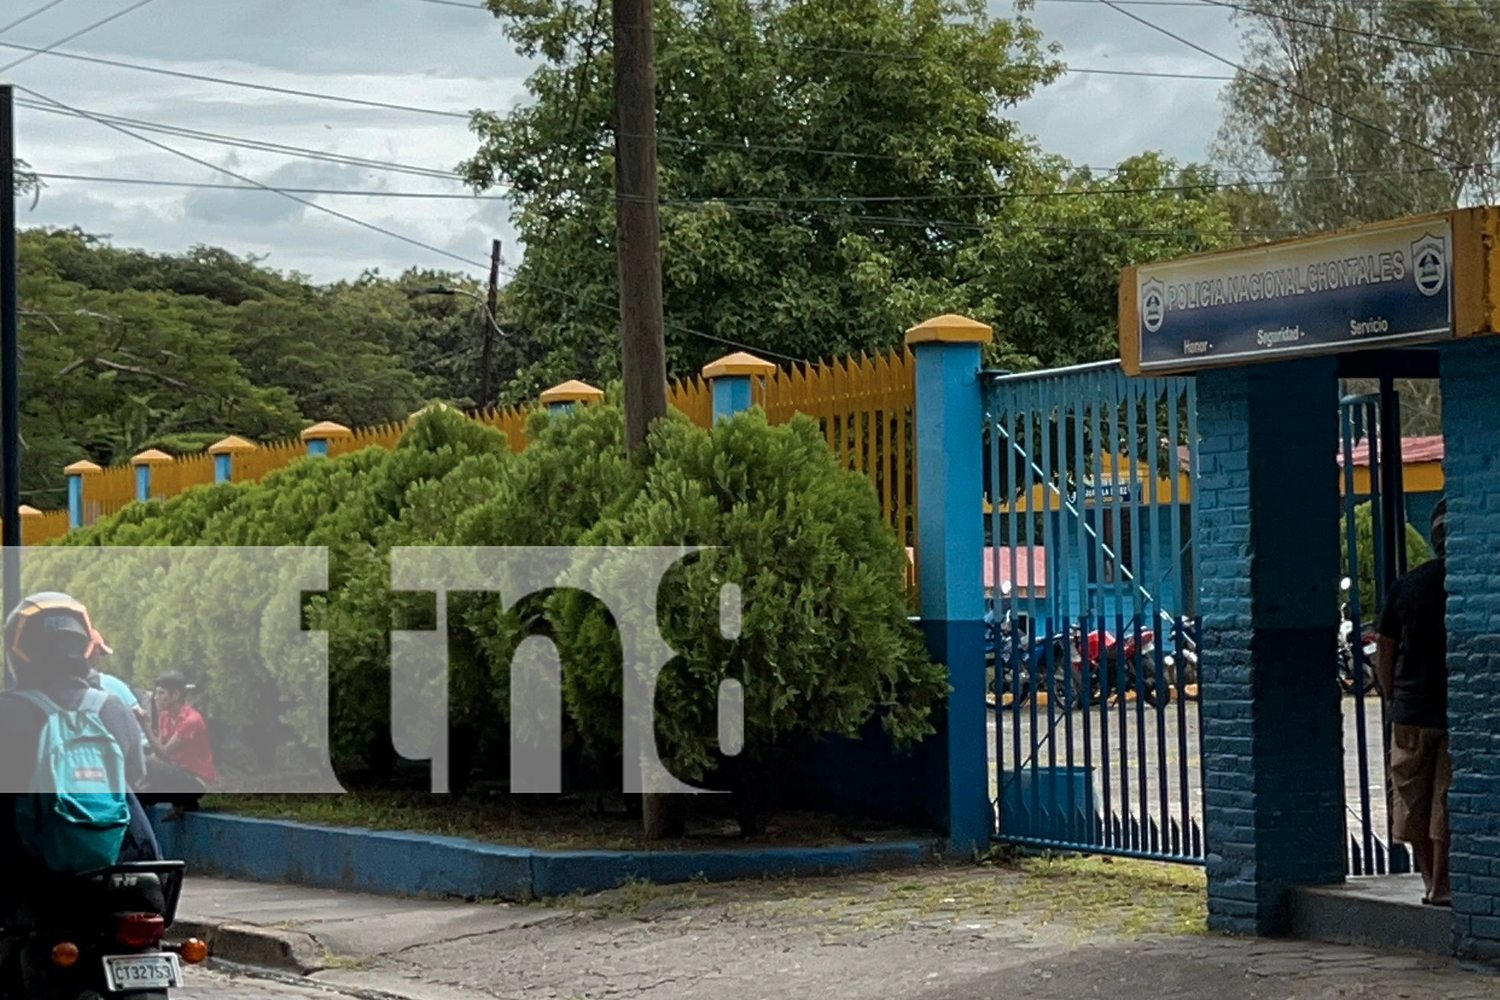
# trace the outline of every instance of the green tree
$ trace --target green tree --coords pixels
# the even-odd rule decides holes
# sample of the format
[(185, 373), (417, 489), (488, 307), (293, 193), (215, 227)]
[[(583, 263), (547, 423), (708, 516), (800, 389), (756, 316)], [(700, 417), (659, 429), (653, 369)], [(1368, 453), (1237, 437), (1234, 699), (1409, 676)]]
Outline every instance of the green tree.
[[(1374, 539), (1371, 503), (1367, 502), (1356, 506), (1355, 514), (1356, 550), (1359, 556), (1357, 588), (1361, 615), (1366, 621), (1373, 620), (1374, 611), (1378, 605), (1377, 598), (1383, 599), (1383, 594), (1377, 595), (1375, 572)], [(1420, 531), (1408, 522), (1405, 527), (1408, 568), (1414, 568), (1432, 559), (1432, 552)], [(1341, 518), (1339, 529), (1341, 564), (1348, 566), (1347, 518)]]
[[(981, 0), (848, 0), (812, 5), (774, 0), (660, 0), (655, 11), (665, 296), (669, 366), (680, 374), (727, 350), (683, 332), (685, 327), (802, 358), (890, 348), (909, 324), (952, 300), (952, 252), (998, 209), (1001, 192), (1031, 169), (1029, 141), (1001, 111), (1023, 100), (1058, 71), (1034, 28), (1023, 18), (991, 18)], [(527, 84), (532, 100), (506, 113), (476, 113), (472, 124), (481, 146), (463, 169), (476, 188), (503, 184), (518, 204), (515, 219), (528, 249), (510, 291), (515, 315), (547, 349), (520, 378), (526, 386), (566, 377), (609, 379), (617, 370), (609, 19), (602, 0), (582, 9), (564, 0), (490, 0), (520, 52), (542, 62)], [(901, 58), (870, 58), (871, 52), (901, 52)]]
[(1430, 0), (1420, 3), (1370, 3), (1363, 0), (1241, 0), (1251, 11), (1238, 14), (1246, 62), (1227, 91), (1225, 117), (1215, 148), (1216, 157), (1245, 170), (1267, 171), (1279, 184), (1270, 192), (1286, 226), (1307, 232), (1449, 208), (1462, 203), (1493, 201), (1499, 189), (1489, 164), (1500, 157), (1500, 92), (1491, 84), (1500, 45), (1500, 8), (1467, 0)]
[(1232, 229), (1227, 204), (1216, 187), (1216, 175), (1199, 167), (1182, 167), (1155, 153), (1127, 159), (1108, 175), (1100, 176), (1053, 161), (1025, 187), (1015, 191), (1007, 212), (986, 223), (983, 233), (958, 250), (956, 270), (968, 313), (994, 326), (996, 339), (987, 361), (1014, 371), (1102, 360), (1118, 354), (1117, 288), (1121, 268), (1136, 262), (1164, 259), (1235, 244), (1243, 238)]

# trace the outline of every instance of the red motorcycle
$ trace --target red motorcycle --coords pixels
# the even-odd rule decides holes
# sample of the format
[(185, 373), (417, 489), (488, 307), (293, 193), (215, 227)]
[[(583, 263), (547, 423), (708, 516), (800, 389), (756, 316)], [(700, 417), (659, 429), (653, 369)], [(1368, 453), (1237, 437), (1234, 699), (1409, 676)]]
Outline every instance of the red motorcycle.
[(1083, 706), (1084, 662), (1089, 665), (1087, 686), (1091, 705), (1116, 695), (1138, 695), (1150, 706), (1170, 704), (1172, 693), (1171, 679), (1160, 665), (1154, 630), (1128, 631), (1123, 642), (1107, 630), (1097, 629), (1085, 634), (1075, 626), (1071, 631), (1070, 653), (1066, 667), (1061, 662), (1061, 642), (1054, 645), (1053, 682), (1056, 697), (1070, 708)]

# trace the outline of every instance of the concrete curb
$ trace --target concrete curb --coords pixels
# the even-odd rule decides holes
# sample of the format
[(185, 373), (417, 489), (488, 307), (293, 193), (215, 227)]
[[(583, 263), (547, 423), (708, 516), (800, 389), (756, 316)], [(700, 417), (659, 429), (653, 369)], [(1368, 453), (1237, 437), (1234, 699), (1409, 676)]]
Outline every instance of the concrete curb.
[(561, 851), (499, 846), (454, 837), (322, 826), (210, 813), (191, 813), (178, 823), (162, 824), (160, 809), (152, 818), (165, 856), (186, 861), (192, 873), (375, 894), (519, 901), (612, 889), (636, 878), (667, 885), (695, 880), (718, 881), (765, 877), (810, 876), (914, 866), (930, 859), (941, 847), (939, 841), (909, 840), (826, 847), (753, 847), (682, 851)]
[(321, 971), (326, 968), (326, 951), (311, 935), (298, 931), (282, 930), (246, 924), (192, 917), (183, 915), (176, 918), (170, 930), (170, 939), (175, 940), (196, 937), (208, 944), (211, 959), (305, 975)]

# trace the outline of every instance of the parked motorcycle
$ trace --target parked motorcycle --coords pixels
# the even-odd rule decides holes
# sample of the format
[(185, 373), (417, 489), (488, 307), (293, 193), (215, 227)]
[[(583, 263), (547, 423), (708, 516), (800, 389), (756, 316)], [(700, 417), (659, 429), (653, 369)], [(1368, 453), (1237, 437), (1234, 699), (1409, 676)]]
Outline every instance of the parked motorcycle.
[[(993, 610), (987, 611), (984, 618), (986, 627), (985, 642), (986, 665), (990, 674), (989, 688), (992, 704), (1005, 703), (1005, 696), (1010, 695), (1009, 703), (1025, 703), (1030, 697), (1030, 673), (1026, 659), (1030, 654), (1029, 620), (1025, 614), (1016, 614), (1007, 608), (997, 623)], [(1019, 686), (1017, 682), (1017, 662), (1021, 663)], [(1002, 594), (1009, 595), (1008, 583), (1002, 590)]]
[(39, 903), (27, 905), (0, 928), (0, 999), (18, 1000), (167, 1000), (169, 990), (183, 986), (182, 966), (204, 962), (209, 951), (203, 941), (191, 938), (176, 944), (166, 943), (167, 932), (174, 920), (183, 878), (183, 861), (127, 863), (73, 877)]
[(1171, 699), (1171, 679), (1158, 663), (1158, 651), (1154, 631), (1149, 629), (1128, 629), (1122, 641), (1107, 630), (1097, 629), (1087, 634), (1086, 646), (1089, 661), (1093, 668), (1095, 693), (1101, 697), (1133, 694), (1143, 698), (1148, 705), (1169, 704)]
[(1190, 701), (1197, 701), (1199, 691), (1199, 661), (1198, 648), (1191, 629), (1187, 627), (1186, 620), (1182, 618), (1172, 618), (1163, 612), (1162, 617), (1169, 627), (1171, 640), (1166, 652), (1162, 657), (1165, 678), (1168, 684), (1176, 686), (1182, 697)]
[[(1362, 684), (1356, 681), (1353, 623), (1349, 611), (1349, 605), (1346, 599), (1341, 605), (1341, 621), (1338, 646), (1339, 662), (1339, 681), (1343, 692), (1357, 697), (1380, 692), (1379, 682), (1375, 667), (1378, 644), (1378, 632), (1373, 626), (1367, 626), (1361, 630), (1360, 640)], [(1341, 582), (1341, 590), (1347, 594), (1352, 584), (1349, 578), (1345, 577)]]

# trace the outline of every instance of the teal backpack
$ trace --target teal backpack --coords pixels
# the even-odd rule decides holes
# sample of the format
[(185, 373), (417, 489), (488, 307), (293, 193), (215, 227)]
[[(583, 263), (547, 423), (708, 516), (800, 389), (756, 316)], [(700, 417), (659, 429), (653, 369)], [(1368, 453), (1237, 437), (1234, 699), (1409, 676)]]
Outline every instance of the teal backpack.
[(14, 691), (47, 714), (37, 749), (37, 764), (27, 794), (18, 796), (15, 809), (20, 844), (54, 873), (78, 873), (117, 865), (129, 821), (124, 753), (98, 715), (110, 695), (103, 691), (90, 689), (77, 710), (64, 710), (40, 691)]

